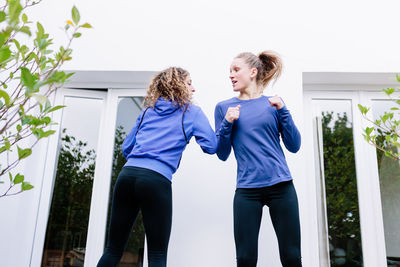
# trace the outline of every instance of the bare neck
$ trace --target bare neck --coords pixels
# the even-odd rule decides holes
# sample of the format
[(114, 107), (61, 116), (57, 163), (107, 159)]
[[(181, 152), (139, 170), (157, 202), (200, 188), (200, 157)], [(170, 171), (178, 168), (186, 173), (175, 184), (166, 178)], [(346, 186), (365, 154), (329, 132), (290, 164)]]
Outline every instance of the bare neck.
[(262, 95), (263, 91), (263, 90), (255, 85), (251, 85), (239, 93), (238, 99), (243, 100), (247, 100), (259, 98)]

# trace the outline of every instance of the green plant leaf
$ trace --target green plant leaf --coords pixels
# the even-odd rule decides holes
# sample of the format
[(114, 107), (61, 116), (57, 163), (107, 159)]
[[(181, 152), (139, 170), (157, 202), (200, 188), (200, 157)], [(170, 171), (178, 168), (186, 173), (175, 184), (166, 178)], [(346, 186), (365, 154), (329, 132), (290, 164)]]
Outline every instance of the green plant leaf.
[(3, 90), (0, 89), (0, 98), (3, 98), (6, 106), (8, 106), (10, 102), (10, 98), (7, 92)]
[(44, 34), (44, 29), (40, 22), (37, 22), (37, 31), (38, 29), (37, 35), (38, 37), (42, 37)]
[(33, 90), (34, 92), (34, 87), (36, 83), (36, 76), (32, 75), (29, 69), (25, 68), (26, 67), (21, 67), (21, 79), (23, 83), (29, 90), (27, 90), (27, 94), (29, 95)]
[(5, 34), (0, 32), (0, 47), (3, 46), (4, 42), (8, 39), (6, 39)]
[(23, 116), (21, 119), (21, 123), (22, 125), (31, 124), (32, 120), (32, 118), (28, 116)]
[(13, 183), (16, 184), (22, 183), (24, 180), (24, 176), (19, 174), (17, 174), (14, 178)]
[(366, 134), (369, 135), (373, 132), (374, 128), (374, 127), (369, 128), (371, 127), (367, 127), (365, 130)]
[(10, 150), (11, 146), (10, 142), (9, 142), (7, 138), (5, 144), (5, 149), (8, 150)]
[(6, 17), (6, 13), (4, 11), (0, 11), (0, 22), (1, 22), (5, 21)]
[(73, 37), (78, 38), (82, 35), (81, 33), (77, 32), (78, 33), (75, 33), (74, 32)]
[(85, 23), (83, 24), (79, 27), (86, 28), (92, 28), (92, 27), (89, 23)]
[(358, 104), (358, 107), (361, 113), (364, 115), (371, 109), (366, 107), (365, 107), (360, 104)]
[(11, 182), (13, 180), (11, 172), (9, 172), (9, 178)]
[(382, 90), (389, 96), (394, 92), (395, 92), (395, 88), (387, 88)]
[(396, 74), (397, 81), (400, 82), (400, 75)]
[(386, 114), (382, 116), (381, 115), (381, 119), (384, 124), (387, 120), (388, 118), (388, 115)]
[(72, 12), (72, 18), (75, 24), (78, 24), (80, 19), (80, 15), (78, 9), (74, 6), (73, 5)]
[(32, 35), (32, 34), (29, 27), (28, 26), (24, 26), (20, 28), (19, 31), (25, 33), (30, 36)]
[(27, 60), (27, 62), (29, 62), (33, 59), (35, 59), (36, 63), (40, 62), (39, 61), (37, 54), (33, 52), (31, 52), (28, 57)]
[(26, 182), (22, 182), (22, 186), (21, 187), (22, 191), (26, 191), (31, 189), (35, 187), (30, 184), (31, 183)]
[(28, 18), (26, 14), (24, 14), (26, 13), (22, 14), (22, 18), (21, 16), (23, 23), (27, 23), (28, 22)]
[(48, 113), (53, 112), (59, 109), (66, 107), (65, 105), (58, 105), (60, 106), (55, 106), (51, 108), (48, 112)]
[(10, 58), (11, 54), (11, 52), (9, 48), (10, 47), (2, 47), (0, 50), (0, 64), (6, 61)]
[(57, 131), (53, 130), (48, 130), (50, 131), (43, 132), (41, 135), (41, 137), (47, 137), (55, 133)]
[(18, 151), (18, 159), (20, 160), (29, 156), (30, 154), (31, 156), (32, 150), (29, 148), (25, 149), (21, 149), (18, 145), (17, 147)]
[(47, 116), (43, 118), (42, 117), (42, 122), (47, 125), (50, 123), (51, 123), (51, 118)]
[(19, 22), (19, 16), (23, 8), (21, 5), (19, 0), (9, 0), (9, 9), (8, 11), (10, 24), (15, 24)]

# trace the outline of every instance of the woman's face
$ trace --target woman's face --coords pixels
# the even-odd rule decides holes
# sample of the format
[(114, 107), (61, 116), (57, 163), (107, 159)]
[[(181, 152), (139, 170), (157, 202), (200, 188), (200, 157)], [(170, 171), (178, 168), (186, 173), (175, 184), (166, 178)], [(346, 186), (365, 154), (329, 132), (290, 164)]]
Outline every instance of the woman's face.
[(195, 91), (195, 89), (192, 84), (192, 81), (190, 75), (188, 75), (185, 80), (186, 87), (189, 91), (191, 97), (192, 95)]
[(248, 64), (241, 58), (235, 58), (232, 62), (231, 66), (230, 67), (230, 73), (229, 77), (231, 80), (234, 92), (235, 91), (240, 91), (238, 92), (245, 90), (251, 83), (255, 81), (255, 78), (257, 74), (257, 70), (254, 68), (250, 68)]

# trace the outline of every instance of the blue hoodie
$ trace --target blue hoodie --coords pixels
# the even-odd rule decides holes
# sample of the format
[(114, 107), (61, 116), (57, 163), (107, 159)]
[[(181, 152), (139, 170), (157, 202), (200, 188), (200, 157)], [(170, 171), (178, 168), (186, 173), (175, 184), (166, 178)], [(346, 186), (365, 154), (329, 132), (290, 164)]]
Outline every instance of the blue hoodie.
[[(143, 115), (144, 111), (139, 115), (133, 128), (122, 144), (123, 155), (127, 160), (126, 166), (132, 166), (150, 169), (161, 174), (170, 180), (172, 179), (172, 175), (178, 168), (182, 154), (187, 144), (182, 127), (182, 117), (184, 110), (170, 101), (159, 98), (156, 103), (154, 108), (149, 108), (145, 113), (139, 129), (138, 127)], [(214, 154), (217, 148), (217, 140), (214, 132), (210, 125), (208, 120), (200, 107), (190, 104), (185, 113), (183, 119), (184, 128), (188, 141), (194, 136), (197, 142), (205, 153)]]

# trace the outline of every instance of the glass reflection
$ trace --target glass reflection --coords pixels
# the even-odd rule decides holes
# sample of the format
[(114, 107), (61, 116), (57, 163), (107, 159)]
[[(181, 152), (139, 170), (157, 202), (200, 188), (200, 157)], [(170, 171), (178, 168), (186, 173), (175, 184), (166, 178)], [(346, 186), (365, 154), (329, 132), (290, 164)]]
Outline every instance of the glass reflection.
[(63, 115), (61, 125), (62, 131), (58, 156), (57, 168), (50, 212), (47, 227), (42, 262), (42, 267), (52, 267), (83, 266), (84, 262), (91, 199), (95, 165), (95, 151), (97, 144), (100, 116), (103, 103), (103, 100), (86, 98), (70, 97), (65, 97), (64, 103), (67, 107), (63, 111)]
[[(107, 225), (107, 234), (109, 226), (112, 201), (113, 188), (119, 173), (126, 161), (122, 152), (121, 146), (125, 138), (133, 126), (142, 109), (143, 97), (125, 97), (119, 99), (117, 115), (117, 119), (114, 143), (113, 161), (111, 183), (111, 188), (109, 198), (108, 216)], [(125, 250), (119, 265), (119, 267), (139, 267), (143, 266), (144, 240), (145, 234), (141, 212), (140, 212), (133, 228)]]
[(324, 180), (320, 182), (325, 186), (325, 198), (328, 229), (329, 250), (330, 266), (363, 266), (361, 239), (356, 173), (354, 152), (351, 101), (343, 100), (313, 100), (315, 115), (321, 118), (321, 122), (320, 126), (322, 132), (323, 162), (324, 170), (323, 168)]
[[(387, 266), (394, 267), (400, 266), (400, 230), (399, 226), (400, 210), (400, 162), (385, 156), (383, 151), (377, 149), (377, 159), (379, 172), (382, 210), (384, 226), (385, 239), (387, 259)], [(380, 115), (384, 115), (384, 111), (389, 112), (391, 107), (400, 107), (395, 103), (388, 100), (374, 100), (372, 103), (373, 116), (374, 120), (380, 119)], [(378, 144), (384, 147), (384, 137), (378, 132), (376, 132)], [(398, 113), (396, 113), (394, 119), (399, 120)]]

